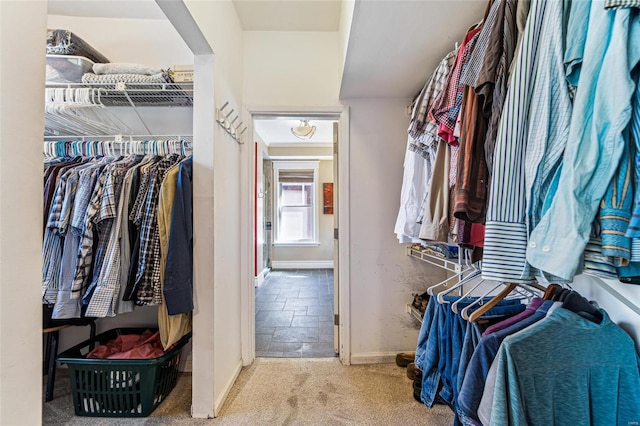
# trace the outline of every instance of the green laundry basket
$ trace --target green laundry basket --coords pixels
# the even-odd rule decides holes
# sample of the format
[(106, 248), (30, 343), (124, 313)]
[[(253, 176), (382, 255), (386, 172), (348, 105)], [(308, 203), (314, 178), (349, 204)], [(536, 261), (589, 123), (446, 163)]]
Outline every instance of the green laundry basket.
[(68, 365), (75, 412), (76, 416), (105, 417), (147, 417), (162, 402), (176, 385), (182, 348), (190, 340), (191, 332), (180, 339), (174, 347), (158, 358), (129, 360), (87, 359), (86, 355), (98, 344), (104, 344), (120, 335), (129, 334), (141, 334), (150, 328), (117, 328), (102, 333), (63, 352), (57, 357), (57, 361)]

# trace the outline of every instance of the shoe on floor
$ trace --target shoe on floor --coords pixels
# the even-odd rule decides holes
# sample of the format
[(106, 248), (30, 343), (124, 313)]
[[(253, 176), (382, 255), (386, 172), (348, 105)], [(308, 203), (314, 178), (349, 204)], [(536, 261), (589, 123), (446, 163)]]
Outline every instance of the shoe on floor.
[(421, 370), (413, 363), (409, 363), (407, 366), (407, 376), (410, 380), (414, 380), (419, 377), (421, 378), (422, 374)]
[(422, 386), (421, 388), (422, 383), (422, 379), (420, 375), (419, 377), (414, 380), (412, 385), (413, 391), (413, 396), (415, 400), (422, 403), (421, 394)]
[(415, 358), (415, 354), (416, 353), (413, 352), (409, 353), (398, 353), (396, 356), (396, 362), (397, 366), (404, 368), (408, 366), (408, 364), (413, 362)]

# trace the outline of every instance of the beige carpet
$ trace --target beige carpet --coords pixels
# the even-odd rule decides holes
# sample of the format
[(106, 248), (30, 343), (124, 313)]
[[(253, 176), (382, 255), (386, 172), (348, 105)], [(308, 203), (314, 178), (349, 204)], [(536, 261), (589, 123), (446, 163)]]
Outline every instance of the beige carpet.
[(226, 402), (219, 417), (213, 420), (193, 419), (189, 416), (191, 395), (191, 376), (186, 374), (181, 376), (175, 389), (165, 401), (155, 410), (149, 418), (141, 419), (74, 417), (68, 380), (63, 373), (56, 384), (56, 399), (44, 405), (43, 424), (48, 425), (127, 425), (137, 424), (150, 425), (180, 424), (205, 425), (352, 425), (450, 425), (454, 422), (452, 414), (448, 407), (436, 406), (429, 410), (412, 398), (411, 382), (405, 377), (405, 370), (391, 364), (356, 366), (342, 366), (336, 358), (314, 359), (295, 359), (259, 358), (249, 367), (243, 369)]

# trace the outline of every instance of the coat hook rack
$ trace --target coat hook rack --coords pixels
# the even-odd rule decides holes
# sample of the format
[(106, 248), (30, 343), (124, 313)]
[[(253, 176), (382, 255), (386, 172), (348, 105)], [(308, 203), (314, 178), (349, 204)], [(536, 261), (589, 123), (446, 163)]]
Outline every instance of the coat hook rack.
[(234, 118), (230, 119), (235, 110), (233, 108), (226, 112), (225, 110), (229, 105), (228, 101), (223, 104), (221, 108), (217, 109), (216, 114), (216, 120), (229, 135), (239, 144), (243, 144), (243, 135), (247, 129), (246, 125), (241, 131), (240, 129), (243, 123), (241, 120), (238, 125), (234, 125), (235, 123), (240, 117), (236, 114)]

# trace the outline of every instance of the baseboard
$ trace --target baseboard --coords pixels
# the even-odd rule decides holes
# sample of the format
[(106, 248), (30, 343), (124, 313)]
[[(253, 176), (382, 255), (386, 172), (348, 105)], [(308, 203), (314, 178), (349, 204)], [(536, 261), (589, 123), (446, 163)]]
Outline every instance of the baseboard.
[(270, 271), (270, 269), (268, 268), (264, 268), (256, 278), (255, 276), (254, 285), (256, 287), (258, 287), (263, 283)]
[(329, 260), (325, 261), (272, 261), (272, 269), (333, 269), (334, 265), (333, 260)]
[(221, 395), (219, 395), (215, 402), (214, 409), (214, 415), (216, 418), (219, 414), (227, 397), (235, 382), (238, 377), (243, 366), (242, 358), (238, 362), (237, 366), (231, 379), (227, 383), (224, 388), (224, 390)]
[(390, 363), (394, 363), (398, 352), (372, 352), (368, 353), (361, 353), (351, 354), (351, 365), (362, 364), (373, 364)]

